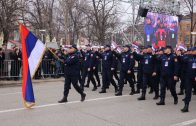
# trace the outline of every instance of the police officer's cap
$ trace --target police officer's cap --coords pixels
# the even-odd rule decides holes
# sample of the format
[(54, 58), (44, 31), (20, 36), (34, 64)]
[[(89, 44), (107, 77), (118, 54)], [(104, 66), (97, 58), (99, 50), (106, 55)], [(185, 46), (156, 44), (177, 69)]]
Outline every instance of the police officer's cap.
[(104, 48), (111, 48), (111, 46), (109, 45), (105, 45)]
[(88, 44), (84, 46), (88, 47), (92, 47), (91, 46), (90, 44)]
[(146, 49), (151, 48), (153, 47), (150, 45), (149, 44), (146, 48)]
[(76, 49), (77, 51), (77, 45), (74, 44), (70, 47)]
[(163, 47), (158, 50), (160, 51), (164, 51), (164, 48)]
[(129, 47), (131, 46), (127, 45), (122, 46), (125, 47), (129, 49), (131, 48)]
[(196, 49), (196, 47), (193, 47), (188, 50), (190, 51), (195, 51)]
[(169, 49), (172, 50), (172, 47), (170, 46), (166, 46), (165, 49)]
[(191, 48), (188, 48), (187, 51), (191, 51)]

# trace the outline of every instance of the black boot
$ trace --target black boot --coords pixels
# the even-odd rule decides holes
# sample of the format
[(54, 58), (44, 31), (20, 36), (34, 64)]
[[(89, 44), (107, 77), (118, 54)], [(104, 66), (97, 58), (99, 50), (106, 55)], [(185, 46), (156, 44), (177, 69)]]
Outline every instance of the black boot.
[(116, 96), (122, 96), (122, 90), (120, 88), (115, 95)]
[(102, 89), (99, 93), (106, 93), (106, 89)]
[(154, 93), (153, 92), (153, 89), (151, 87), (149, 93), (150, 94)]
[(98, 83), (97, 87), (100, 87), (101, 85), (102, 84)]
[(60, 101), (57, 102), (59, 103), (64, 103), (68, 102), (67, 97), (64, 96)]
[(184, 95), (184, 93), (182, 89), (178, 94), (179, 95)]
[(187, 112), (189, 112), (189, 104), (185, 104), (184, 108), (180, 110), (184, 113)]
[(177, 105), (178, 103), (178, 98), (174, 98), (174, 104)]
[(129, 95), (134, 95), (135, 93), (135, 89), (132, 89), (132, 90)]
[(160, 102), (156, 103), (158, 105), (165, 105), (165, 102), (163, 98), (161, 98)]
[(141, 97), (138, 98), (138, 100), (146, 100), (145, 97), (145, 93), (142, 93)]
[(159, 92), (158, 94), (156, 91), (155, 96), (153, 99), (156, 100), (159, 98)]
[(115, 93), (119, 92), (118, 91), (118, 87), (115, 87)]
[(81, 102), (85, 101), (86, 95), (84, 92), (81, 96)]
[(139, 94), (140, 93), (140, 89), (136, 89), (138, 90), (134, 93), (136, 94)]
[(95, 87), (91, 90), (94, 91), (98, 90), (97, 89), (97, 87)]
[(89, 88), (89, 85), (85, 85), (84, 87)]

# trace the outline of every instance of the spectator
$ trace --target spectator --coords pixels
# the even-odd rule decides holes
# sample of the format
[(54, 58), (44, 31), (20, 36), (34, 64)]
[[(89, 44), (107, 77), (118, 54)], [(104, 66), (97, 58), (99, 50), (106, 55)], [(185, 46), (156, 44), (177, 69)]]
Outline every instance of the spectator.
[[(55, 77), (58, 78), (60, 77), (60, 73), (62, 72), (62, 69), (61, 66), (62, 68), (61, 64), (62, 64), (60, 60), (56, 60), (56, 66)], [(63, 60), (62, 52), (58, 50), (57, 49), (56, 54), (58, 57), (59, 58), (62, 60)]]
[(49, 68), (48, 70), (49, 66), (49, 59), (50, 61), (49, 56), (49, 51), (47, 50), (44, 55), (43, 57), (42, 64), (43, 73), (45, 78), (47, 78), (49, 74)]
[(0, 80), (2, 75), (3, 77), (4, 69), (3, 70), (4, 66), (5, 55), (2, 48), (0, 48)]
[(22, 54), (19, 48), (18, 47), (14, 47), (14, 51), (10, 53), (10, 57), (12, 61), (11, 64), (11, 78), (12, 76), (14, 80), (19, 80), (20, 71), (21, 67)]

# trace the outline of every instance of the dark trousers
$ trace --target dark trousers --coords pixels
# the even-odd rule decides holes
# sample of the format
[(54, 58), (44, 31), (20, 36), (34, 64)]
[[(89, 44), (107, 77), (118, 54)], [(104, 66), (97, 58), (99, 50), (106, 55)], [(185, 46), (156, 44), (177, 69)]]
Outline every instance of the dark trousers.
[(180, 79), (181, 81), (180, 88), (182, 92), (185, 88), (185, 83), (186, 79), (185, 81), (186, 77), (185, 79), (185, 74), (181, 74)]
[(78, 93), (82, 95), (83, 94), (83, 90), (79, 87), (78, 82), (78, 77), (74, 76), (65, 76), (64, 92), (64, 96), (67, 97), (68, 97), (69, 92), (71, 85), (72, 84), (75, 89)]
[(161, 92), (160, 97), (163, 99), (165, 99), (166, 91), (167, 86), (169, 88), (171, 93), (175, 100), (176, 98), (177, 100), (176, 87), (176, 82), (174, 80), (173, 76), (161, 76), (160, 85), (161, 83)]
[(117, 86), (112, 76), (112, 73), (110, 69), (103, 69), (102, 74), (102, 83), (103, 81), (102, 89), (104, 90), (109, 87), (110, 83), (115, 87), (116, 90), (117, 88)]
[(83, 73), (82, 78), (82, 79), (81, 87), (83, 90), (85, 82), (87, 76), (88, 76), (87, 85), (89, 85), (90, 81), (91, 81), (94, 87), (96, 87), (96, 83), (94, 78), (93, 75), (93, 71), (91, 70), (92, 71), (88, 71), (86, 68)]
[(184, 100), (185, 104), (187, 104), (191, 101), (192, 93), (192, 89), (193, 87), (196, 83), (194, 79), (195, 78), (192, 78), (186, 77), (185, 82), (185, 86), (184, 84), (185, 88), (185, 99)]
[(143, 73), (142, 81), (143, 79), (142, 84), (142, 93), (146, 94), (147, 86), (148, 85), (152, 85), (152, 74), (151, 73), (149, 74)]
[(96, 82), (93, 75), (94, 73), (92, 70), (90, 71), (88, 71), (88, 76), (87, 85), (89, 86), (90, 82), (90, 80), (95, 88), (96, 86)]
[(100, 83), (100, 81), (98, 68), (97, 66), (93, 72), (94, 75), (98, 83), (99, 85)]
[(114, 78), (119, 82), (120, 79), (119, 78), (117, 72), (117, 68), (115, 68), (112, 72), (112, 77), (116, 77)]
[(151, 83), (152, 81), (153, 90), (154, 90), (156, 95), (159, 95), (159, 88), (160, 78), (160, 74), (155, 75), (157, 76), (152, 77), (153, 82), (152, 80)]
[(131, 73), (129, 74), (128, 75), (127, 71), (122, 71), (121, 69), (120, 73), (120, 77), (119, 86), (119, 90), (122, 91), (124, 86), (124, 80), (127, 80), (129, 82), (130, 86), (132, 89), (133, 91), (134, 89), (134, 84), (133, 79)]
[(142, 75), (143, 75), (141, 71), (142, 70), (139, 70), (137, 76), (137, 83), (136, 87), (137, 85), (137, 90), (140, 90), (142, 86), (142, 79), (143, 79)]

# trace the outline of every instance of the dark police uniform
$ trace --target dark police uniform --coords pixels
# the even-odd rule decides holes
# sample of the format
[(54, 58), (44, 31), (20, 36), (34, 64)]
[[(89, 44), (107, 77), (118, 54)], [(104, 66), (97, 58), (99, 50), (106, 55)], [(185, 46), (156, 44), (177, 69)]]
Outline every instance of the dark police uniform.
[(142, 80), (143, 70), (141, 61), (138, 61), (137, 75), (137, 86), (136, 84), (137, 89), (136, 93), (139, 94), (140, 92), (140, 90), (142, 86)]
[(174, 80), (174, 76), (178, 76), (179, 74), (179, 69), (177, 57), (173, 54), (172, 53), (170, 54), (165, 54), (161, 56), (158, 60), (160, 61), (161, 66), (160, 71), (161, 69), (161, 81), (160, 79), (161, 87), (161, 91), (160, 95), (161, 99), (159, 103), (156, 104), (159, 105), (165, 105), (165, 98), (166, 92), (166, 88), (169, 87), (171, 93), (174, 98), (174, 104), (177, 104), (178, 102), (178, 98), (176, 92), (176, 81)]
[[(114, 53), (118, 59), (119, 59), (121, 64), (120, 74), (119, 87), (119, 91), (114, 95), (118, 96), (122, 95), (122, 93), (124, 85), (124, 80), (126, 79), (129, 83), (131, 88), (131, 92), (130, 95), (133, 95), (135, 92), (134, 84), (132, 76), (132, 73), (134, 73), (134, 69), (133, 69), (135, 65), (135, 61), (133, 55), (133, 54), (128, 51), (129, 52), (124, 52), (120, 54), (118, 54), (114, 52)], [(128, 73), (128, 71), (131, 71), (131, 73)]]
[(119, 82), (119, 78), (117, 73), (118, 67), (118, 59), (114, 54), (113, 57), (113, 64), (114, 64), (112, 68), (113, 68), (112, 72), (112, 76), (116, 78), (115, 79)]
[(79, 62), (80, 70), (80, 74), (79, 78), (80, 86), (82, 83), (82, 76), (81, 76), (83, 73), (83, 63), (84, 59), (83, 61), (84, 58), (81, 51), (77, 51), (77, 53), (76, 53), (79, 58)]
[(101, 93), (106, 93), (106, 89), (109, 88), (110, 83), (114, 86), (115, 90), (115, 93), (118, 89), (118, 88), (113, 78), (112, 79), (112, 74), (111, 67), (112, 69), (114, 65), (113, 58), (113, 54), (111, 50), (109, 50), (102, 53), (103, 54), (98, 54), (99, 56), (102, 60), (102, 80), (103, 84), (102, 87), (102, 91), (98, 92)]
[(196, 55), (187, 55), (189, 56), (185, 56), (183, 59), (183, 60), (186, 65), (185, 81), (185, 97), (184, 99), (185, 107), (180, 111), (184, 112), (188, 112), (189, 104), (190, 100), (191, 102), (192, 90), (193, 87), (196, 83), (195, 79), (196, 75)]
[(94, 65), (95, 69), (94, 68), (93, 73), (98, 83), (98, 85), (96, 86), (100, 87), (101, 86), (100, 82), (99, 73), (99, 69), (100, 59), (98, 55), (98, 54), (97, 50), (94, 54), (95, 56), (95, 67)]
[(142, 86), (142, 95), (139, 99), (138, 97), (138, 100), (145, 100), (146, 91), (147, 89), (147, 85), (150, 84), (148, 85), (152, 84), (152, 73), (157, 71), (156, 70), (155, 56), (149, 53), (145, 53), (144, 55), (140, 55), (134, 52), (133, 54), (134, 54), (135, 59), (140, 61), (142, 64), (143, 72), (142, 81), (143, 79), (142, 83), (143, 81)]
[[(161, 64), (159, 60), (158, 61), (156, 57), (155, 61), (156, 65), (156, 76), (154, 76), (152, 77), (153, 83), (152, 81), (154, 92), (155, 90), (155, 97), (152, 99), (156, 99), (155, 100), (159, 98), (159, 88), (160, 80), (161, 68)], [(158, 58), (162, 56), (160, 55), (156, 55), (157, 58), (158, 56)]]
[(178, 56), (179, 65), (180, 71), (180, 76), (179, 76), (181, 81), (180, 86), (180, 93), (179, 91), (178, 95), (183, 95), (184, 94), (185, 86), (185, 75), (186, 71), (187, 67), (186, 69), (187, 65), (186, 67), (186, 61), (185, 63), (183, 59), (187, 57), (187, 55), (181, 55), (183, 56)]
[[(88, 51), (85, 53), (83, 53), (84, 60), (83, 64), (84, 62), (84, 71), (82, 76), (82, 80), (81, 87), (84, 88), (85, 81), (85, 80), (88, 74), (88, 78), (87, 85), (85, 87), (89, 87), (90, 80), (92, 83), (94, 87), (93, 90), (94, 92), (97, 88), (95, 80), (93, 76), (93, 67), (95, 67), (95, 56), (93, 52), (92, 51)], [(90, 71), (87, 70), (90, 68)]]
[(77, 54), (75, 53), (71, 54), (70, 54), (65, 57), (64, 63), (65, 67), (64, 66), (65, 77), (64, 92), (64, 96), (62, 100), (58, 102), (60, 103), (67, 102), (67, 99), (69, 92), (71, 84), (73, 85), (73, 86), (76, 90), (81, 96), (81, 101), (83, 101), (84, 100), (86, 95), (83, 91), (78, 84), (79, 76), (80, 76), (80, 72), (79, 59)]

